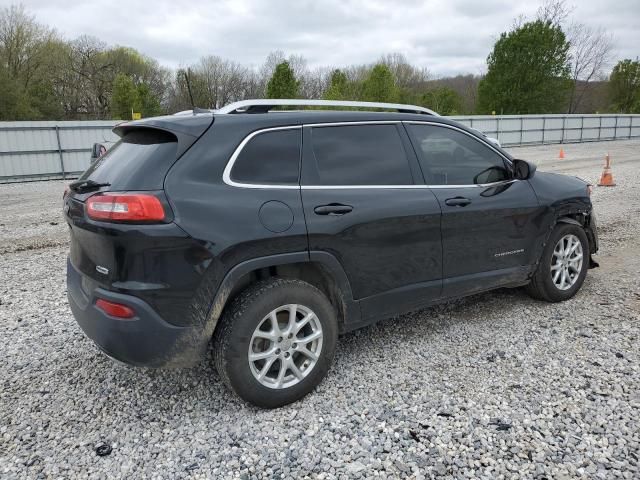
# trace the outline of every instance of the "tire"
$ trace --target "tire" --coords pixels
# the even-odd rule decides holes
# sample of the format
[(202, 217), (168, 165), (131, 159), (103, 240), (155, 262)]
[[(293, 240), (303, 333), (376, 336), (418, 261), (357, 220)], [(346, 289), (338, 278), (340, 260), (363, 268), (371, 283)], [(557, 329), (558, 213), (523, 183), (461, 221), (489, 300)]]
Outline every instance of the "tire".
[[(553, 230), (545, 247), (537, 268), (530, 282), (525, 288), (526, 292), (533, 298), (550, 302), (558, 302), (567, 300), (574, 296), (581, 287), (586, 276), (589, 265), (590, 252), (588, 240), (584, 229), (578, 225), (559, 223)], [(568, 279), (564, 285), (560, 286), (563, 267), (557, 268), (565, 260), (559, 260), (555, 253), (560, 241), (568, 238), (575, 239), (579, 242), (582, 255), (579, 271), (576, 270), (575, 253), (567, 259), (569, 267), (567, 271)], [(560, 278), (554, 282), (554, 277), (558, 270), (560, 271)], [(552, 261), (556, 266), (556, 270), (552, 270)]]
[[(338, 329), (335, 310), (325, 295), (315, 287), (303, 281), (292, 279), (272, 278), (250, 286), (236, 297), (226, 309), (215, 332), (213, 341), (215, 366), (224, 383), (245, 401), (262, 408), (276, 408), (297, 401), (313, 390), (324, 378), (332, 362), (336, 346)], [(250, 361), (250, 353), (256, 356), (265, 356), (265, 359)], [(295, 334), (295, 329), (304, 323), (303, 318), (308, 322)], [(307, 343), (294, 340), (314, 338)], [(274, 315), (278, 331), (274, 328)], [(284, 366), (284, 375), (279, 375)], [(291, 313), (295, 305), (295, 314)]]

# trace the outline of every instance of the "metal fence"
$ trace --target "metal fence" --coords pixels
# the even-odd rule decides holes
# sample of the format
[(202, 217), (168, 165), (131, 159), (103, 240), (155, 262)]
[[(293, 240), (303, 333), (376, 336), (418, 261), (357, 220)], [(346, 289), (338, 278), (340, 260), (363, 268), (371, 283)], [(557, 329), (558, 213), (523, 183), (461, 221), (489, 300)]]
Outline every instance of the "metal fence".
[(497, 138), (503, 146), (512, 146), (557, 143), (575, 143), (580, 142), (628, 139), (640, 137), (640, 115), (521, 115), (481, 116), (455, 116), (451, 118), (472, 128), (482, 131), (488, 136)]
[[(102, 143), (109, 147), (118, 137), (110, 131), (118, 121), (81, 121), (59, 122), (48, 121), (44, 122), (0, 122), (0, 183), (47, 179), (74, 178), (89, 166), (91, 146), (94, 142)], [(455, 116), (451, 118), (499, 140), (503, 146), (508, 146), (595, 141), (640, 138), (640, 115), (536, 115), (514, 116), (504, 115), (500, 116)]]
[(38, 122), (0, 122), (0, 183), (33, 180), (75, 178), (88, 167), (93, 143), (104, 143), (107, 147), (119, 138), (111, 131), (117, 121), (42, 121)]

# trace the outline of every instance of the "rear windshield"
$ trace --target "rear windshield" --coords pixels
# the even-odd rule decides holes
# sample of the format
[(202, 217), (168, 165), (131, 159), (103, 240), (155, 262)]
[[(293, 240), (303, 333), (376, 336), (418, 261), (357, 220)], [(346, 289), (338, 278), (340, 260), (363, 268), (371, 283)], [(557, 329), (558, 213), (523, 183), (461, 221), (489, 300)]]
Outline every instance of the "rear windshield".
[(130, 131), (104, 155), (95, 161), (83, 174), (79, 180), (89, 179), (99, 183), (110, 183), (109, 190), (153, 190), (162, 189), (164, 178), (169, 168), (176, 159), (178, 144), (176, 138), (173, 134), (160, 130), (146, 128)]

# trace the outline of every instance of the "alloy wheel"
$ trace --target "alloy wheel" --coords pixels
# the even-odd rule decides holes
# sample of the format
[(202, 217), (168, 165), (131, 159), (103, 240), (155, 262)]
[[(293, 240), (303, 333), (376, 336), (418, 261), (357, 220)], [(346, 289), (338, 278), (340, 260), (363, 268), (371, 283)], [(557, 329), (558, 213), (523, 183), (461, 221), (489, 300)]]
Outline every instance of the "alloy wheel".
[(323, 340), (323, 333), (320, 321), (315, 313), (307, 307), (299, 304), (287, 304), (273, 310), (263, 318), (254, 331), (249, 345), (248, 356), (251, 371), (255, 379), (264, 386), (275, 389), (289, 388), (299, 383), (310, 373), (317, 363), (321, 353)]
[(583, 250), (582, 245), (578, 237), (572, 234), (569, 234), (562, 237), (557, 243), (554, 249), (551, 260), (551, 277), (554, 284), (559, 290), (568, 290), (575, 284), (579, 277), (582, 270), (583, 262)]

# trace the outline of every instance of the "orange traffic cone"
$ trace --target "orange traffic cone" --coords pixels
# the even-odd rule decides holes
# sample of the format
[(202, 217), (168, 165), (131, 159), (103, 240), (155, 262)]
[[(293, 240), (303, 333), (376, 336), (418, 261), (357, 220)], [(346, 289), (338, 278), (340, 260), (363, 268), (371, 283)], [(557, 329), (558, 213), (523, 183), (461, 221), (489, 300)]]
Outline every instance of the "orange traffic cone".
[(563, 159), (565, 158), (565, 154), (563, 149), (561, 147), (559, 154), (559, 159)]
[(604, 169), (599, 182), (597, 186), (615, 186), (615, 184), (611, 170), (610, 163), (610, 158), (608, 152), (604, 160), (606, 161)]

